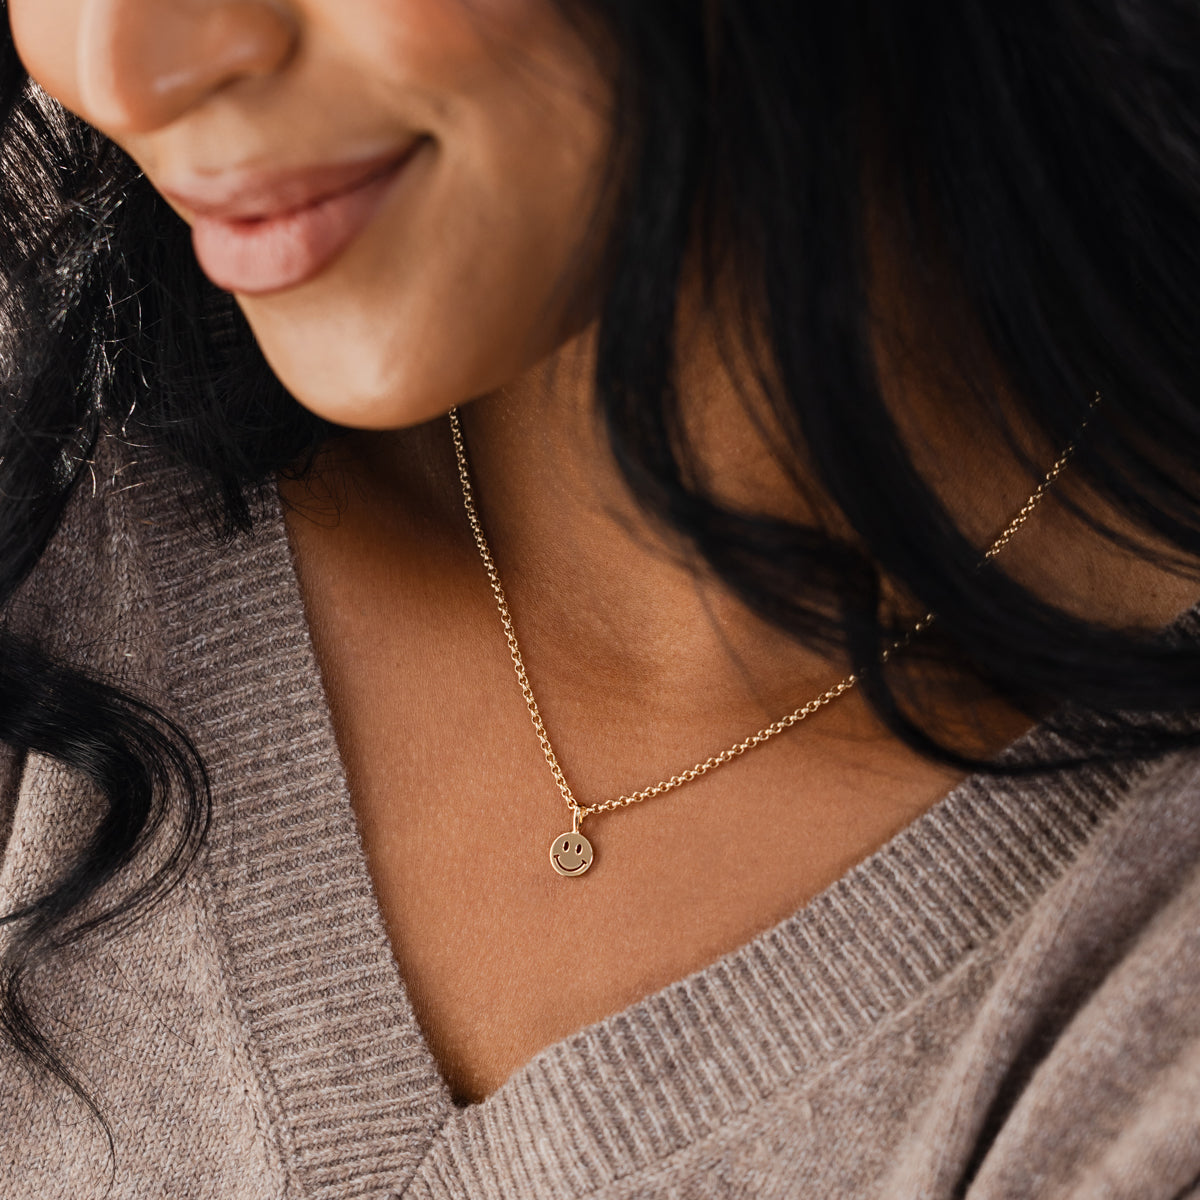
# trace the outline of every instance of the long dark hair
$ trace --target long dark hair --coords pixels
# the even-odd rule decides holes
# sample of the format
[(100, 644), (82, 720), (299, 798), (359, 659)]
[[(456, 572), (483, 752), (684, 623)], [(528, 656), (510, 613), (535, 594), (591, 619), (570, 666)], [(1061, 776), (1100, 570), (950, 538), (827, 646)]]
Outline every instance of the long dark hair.
[[(676, 528), (750, 607), (799, 639), (840, 649), (862, 676), (871, 703), (896, 734), (925, 753), (977, 767), (876, 663), (901, 626), (881, 582), (887, 578), (939, 618), (926, 652), (942, 649), (963, 672), (1029, 713), (1111, 718), (1089, 754), (1155, 755), (1197, 739), (1182, 723), (1149, 719), (1200, 710), (1200, 650), (1193, 642), (1100, 627), (1060, 611), (986, 563), (914, 465), (882, 394), (871, 340), (869, 222), (904, 249), (914, 291), (944, 316), (936, 330), (958, 401), (990, 436), (1005, 437), (1004, 415), (1052, 447), (1075, 439), (1097, 391), (1104, 400), (1077, 449), (1073, 471), (1188, 570), (1200, 560), (1200, 339), (1200, 11), (1191, 0), (965, 0), (953, 5), (906, 0), (789, 5), (763, 0), (559, 0), (563, 9), (615, 46), (617, 216), (609, 242), (595, 387), (615, 456), (640, 502)], [(5, 415), (0, 442), (0, 605), (36, 566), (95, 442), (108, 430), (132, 431), (207, 479), (214, 519), (233, 535), (251, 521), (247, 492), (303, 461), (332, 431), (297, 405), (271, 376), (235, 306), (197, 272), (184, 228), (120, 151), (46, 99), (26, 78), (7, 34), (0, 41), (0, 347)], [(138, 854), (169, 812), (180, 816), (175, 844), (148, 881), (119, 902), (127, 912), (162, 894), (193, 858), (207, 822), (207, 784), (185, 732), (115, 685), (60, 663), (49, 649), (0, 626), (0, 738), (18, 751), (47, 753), (94, 780), (108, 808), (90, 844), (54, 888), (5, 918), (11, 933), (0, 968), (0, 1025), (28, 1056), (70, 1081), (23, 1000), (22, 982), (39, 956), (94, 927), (104, 914), (80, 923), (81, 906)], [(772, 406), (785, 460), (833, 499), (852, 536), (732, 508), (710, 493), (688, 447), (672, 366), (677, 288), (698, 230), (706, 278), (737, 276), (733, 334), (767, 334), (755, 382)]]

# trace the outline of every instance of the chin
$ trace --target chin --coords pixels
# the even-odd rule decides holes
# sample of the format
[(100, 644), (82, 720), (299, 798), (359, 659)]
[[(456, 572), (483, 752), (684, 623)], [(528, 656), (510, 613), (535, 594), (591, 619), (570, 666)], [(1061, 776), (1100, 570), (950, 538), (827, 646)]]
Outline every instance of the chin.
[(431, 346), (423, 351), (404, 339), (382, 340), (369, 336), (357, 336), (334, 321), (319, 323), (263, 320), (262, 309), (243, 303), (259, 346), (274, 373), (293, 397), (311, 412), (337, 425), (366, 430), (398, 429), (418, 425), (448, 412), (452, 407), (487, 389), (455, 365), (462, 363), (462, 355), (451, 355), (445, 347)]
[(324, 303), (314, 295), (307, 305), (237, 297), (271, 370), (297, 401), (317, 415), (340, 426), (366, 430), (393, 430), (419, 425), (446, 414), (451, 408), (509, 385), (572, 338), (566, 331), (531, 330), (518, 321), (488, 320), (489, 314), (476, 310), (468, 324), (439, 316), (453, 305), (409, 315), (380, 305)]
[(393, 430), (419, 425), (445, 414), (466, 398), (457, 392), (433, 386), (429, 381), (418, 382), (397, 377), (388, 387), (375, 379), (362, 379), (351, 366), (339, 377), (330, 379), (329, 372), (310, 373), (300, 370), (281, 368), (271, 361), (272, 367), (283, 384), (299, 403), (321, 418), (344, 427), (366, 430)]

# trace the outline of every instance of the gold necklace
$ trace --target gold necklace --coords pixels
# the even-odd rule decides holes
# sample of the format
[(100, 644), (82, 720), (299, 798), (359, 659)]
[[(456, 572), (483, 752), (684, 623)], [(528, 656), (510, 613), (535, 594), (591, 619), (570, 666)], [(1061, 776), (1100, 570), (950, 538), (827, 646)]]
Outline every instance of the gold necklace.
[[(586, 817), (635, 804), (669, 792), (716, 769), (801, 722), (855, 687), (860, 677), (852, 672), (811, 700), (739, 742), (681, 772), (638, 791), (592, 805), (582, 806), (576, 799), (557, 758), (529, 682), (501, 579), (478, 515), (458, 411), (456, 407), (448, 413), (466, 515), (495, 598), (516, 676), (535, 732), (551, 774), (572, 815), (572, 831), (557, 836), (550, 845), (551, 867), (562, 877), (581, 877), (592, 865), (595, 851), (580, 829)], [(985, 561), (996, 556), (1020, 529), (1066, 466), (1075, 448), (1074, 439), (1051, 467), (1045, 477), (982, 556)], [(928, 612), (905, 637), (882, 652), (882, 661), (933, 624), (936, 616)]]

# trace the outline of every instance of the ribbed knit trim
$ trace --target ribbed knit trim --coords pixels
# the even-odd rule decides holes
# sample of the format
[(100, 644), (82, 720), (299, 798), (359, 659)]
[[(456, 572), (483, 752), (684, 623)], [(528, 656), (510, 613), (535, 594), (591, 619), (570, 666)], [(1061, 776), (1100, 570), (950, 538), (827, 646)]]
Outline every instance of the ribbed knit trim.
[[(454, 1108), (414, 1019), (375, 902), (309, 638), (280, 513), (273, 507), (253, 536), (219, 548), (192, 523), (175, 493), (183, 483), (173, 471), (164, 480), (152, 478), (138, 496), (148, 508), (150, 560), (159, 580), (174, 712), (196, 742), (211, 775), (215, 811), (206, 865), (223, 934), (228, 986), (245, 1027), (291, 1176), (289, 1194), (326, 1200), (384, 1195), (414, 1172), (433, 1135)], [(165, 488), (157, 504), (150, 494)]]
[[(1107, 767), (1053, 782), (970, 779), (797, 913), (710, 966), (540, 1052), (484, 1103), (457, 1110), (417, 1025), (388, 945), (363, 857), (277, 502), (268, 503), (254, 534), (219, 551), (195, 533), (173, 492), (180, 481), (172, 474), (165, 496), (147, 512), (174, 670), (174, 704), (211, 768), (216, 808), (209, 869), (224, 926), (229, 982), (275, 1111), (297, 1195), (327, 1198), (375, 1195), (573, 1198), (655, 1165), (771, 1095), (915, 998), (1034, 903), (1128, 788), (1131, 771)], [(1013, 751), (1037, 750), (1036, 733)]]

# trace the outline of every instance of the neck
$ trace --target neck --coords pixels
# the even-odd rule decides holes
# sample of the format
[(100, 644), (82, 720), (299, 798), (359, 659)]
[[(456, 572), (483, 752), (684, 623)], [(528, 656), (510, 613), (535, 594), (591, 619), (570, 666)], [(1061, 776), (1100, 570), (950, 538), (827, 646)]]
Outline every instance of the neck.
[[(590, 344), (581, 338), (563, 354), (505, 390), (472, 403), (461, 415), (480, 513), (523, 639), (543, 661), (578, 663), (581, 677), (646, 703), (663, 694), (709, 697), (719, 707), (733, 696), (773, 718), (796, 704), (797, 688), (819, 691), (843, 672), (843, 665), (822, 659), (757, 619), (713, 578), (683, 537), (650, 521), (631, 496), (613, 460), (592, 404)], [(705, 416), (701, 439), (721, 452), (704, 454), (719, 479), (754, 480), (757, 495), (738, 498), (776, 512), (795, 507), (794, 495), (738, 405), (733, 388), (713, 361), (702, 366), (697, 355), (692, 372), (703, 384), (703, 394), (690, 393)]]
[[(821, 657), (755, 617), (710, 574), (682, 537), (651, 522), (625, 488), (595, 414), (590, 383), (594, 363), (592, 337), (585, 334), (502, 390), (463, 406), (461, 416), (479, 513), (508, 596), (518, 634), (538, 699), (586, 728), (601, 711), (633, 727), (647, 724), (669, 731), (673, 723), (712, 728), (715, 741), (733, 741), (819, 694), (845, 674), (847, 664)], [(480, 636), (501, 637), (462, 507), (447, 420), (441, 418), (415, 430), (357, 435), (340, 454), (358, 499), (342, 513), (346, 526), (359, 529), (365, 555), (386, 554), (383, 514), (408, 511), (427, 521), (439, 556), (457, 558), (461, 586), (479, 594)], [(1194, 601), (1191, 586), (1170, 579), (1089, 534), (1053, 494), (1005, 551), (1005, 568), (1095, 618), (1163, 624)], [(802, 519), (806, 515), (795, 485), (781, 470), (759, 425), (750, 419), (712, 341), (694, 337), (682, 357), (689, 367), (682, 381), (690, 412), (703, 414), (691, 429), (715, 490), (725, 499)], [(938, 487), (978, 527), (983, 547), (1033, 488), (1018, 465), (1006, 473), (993, 453), (983, 462), (976, 431), (937, 423), (937, 396), (898, 371), (890, 385), (899, 403), (937, 429)], [(858, 700), (837, 704), (822, 726), (857, 736), (880, 733)], [(983, 743), (1002, 744), (1021, 728), (1021, 719), (997, 707)], [(981, 508), (977, 479), (994, 480), (993, 513)], [(1072, 481), (1063, 478), (1054, 488), (1068, 493)]]

